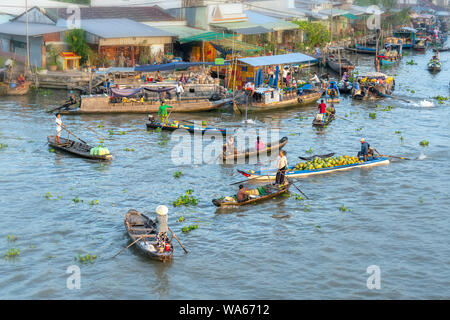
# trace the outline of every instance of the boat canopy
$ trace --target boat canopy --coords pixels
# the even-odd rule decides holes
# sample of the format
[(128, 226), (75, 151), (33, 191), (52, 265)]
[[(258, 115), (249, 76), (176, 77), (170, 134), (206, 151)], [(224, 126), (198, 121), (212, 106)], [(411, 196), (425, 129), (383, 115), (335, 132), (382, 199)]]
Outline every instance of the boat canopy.
[(250, 65), (254, 67), (274, 65), (292, 64), (299, 63), (316, 63), (318, 60), (310, 56), (300, 53), (293, 53), (289, 54), (279, 55), (265, 56), (253, 57), (241, 58), (237, 60), (241, 62)]
[(386, 74), (378, 72), (368, 72), (368, 73), (361, 75), (358, 76), (358, 78), (363, 78), (380, 79), (386, 79), (390, 77), (386, 75)]

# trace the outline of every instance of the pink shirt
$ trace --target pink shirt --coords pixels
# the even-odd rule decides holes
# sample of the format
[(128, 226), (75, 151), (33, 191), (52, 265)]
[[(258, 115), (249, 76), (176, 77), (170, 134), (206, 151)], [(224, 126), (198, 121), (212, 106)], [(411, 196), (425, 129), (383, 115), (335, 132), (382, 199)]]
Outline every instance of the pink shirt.
[(261, 141), (259, 141), (259, 144), (257, 141), (256, 145), (256, 149), (257, 151), (265, 148), (267, 146)]

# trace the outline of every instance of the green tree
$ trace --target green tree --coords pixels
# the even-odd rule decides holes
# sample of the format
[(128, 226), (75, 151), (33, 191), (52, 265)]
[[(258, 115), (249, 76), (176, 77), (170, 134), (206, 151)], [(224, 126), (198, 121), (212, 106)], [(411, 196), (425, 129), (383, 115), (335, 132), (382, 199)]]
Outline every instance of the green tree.
[(300, 21), (296, 20), (298, 21), (293, 21), (300, 27), (298, 28), (304, 32), (305, 36), (303, 43), (299, 43), (299, 47), (307, 48), (311, 49), (318, 45), (322, 47), (323, 46), (330, 41), (330, 33), (326, 25), (319, 22), (314, 22)]
[(72, 29), (71, 31), (67, 31), (66, 34), (65, 40), (66, 42), (69, 46), (72, 51), (81, 57), (80, 61), (83, 65), (87, 60), (88, 62), (89, 54), (91, 50), (87, 42), (85, 31), (81, 29)]

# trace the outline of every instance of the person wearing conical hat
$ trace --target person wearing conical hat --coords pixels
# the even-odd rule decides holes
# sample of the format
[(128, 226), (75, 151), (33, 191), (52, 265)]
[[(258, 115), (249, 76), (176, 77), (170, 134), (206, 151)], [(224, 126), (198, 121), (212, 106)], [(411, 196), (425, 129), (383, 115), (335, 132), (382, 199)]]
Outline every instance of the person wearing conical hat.
[(156, 239), (159, 252), (169, 251), (170, 249), (170, 242), (167, 235), (168, 229), (168, 210), (167, 206), (163, 205), (159, 205), (156, 209), (158, 225), (158, 234), (157, 239)]

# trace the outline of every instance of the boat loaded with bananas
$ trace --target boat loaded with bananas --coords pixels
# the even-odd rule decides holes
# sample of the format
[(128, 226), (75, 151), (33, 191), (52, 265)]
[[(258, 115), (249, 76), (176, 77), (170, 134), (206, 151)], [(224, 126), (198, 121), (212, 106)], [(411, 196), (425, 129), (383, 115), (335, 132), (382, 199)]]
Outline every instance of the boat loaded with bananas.
[[(369, 161), (362, 161), (356, 157), (346, 156), (341, 156), (337, 157), (329, 157), (325, 158), (317, 157), (307, 161), (298, 163), (294, 166), (289, 167), (286, 173), (286, 177), (293, 178), (297, 178), (306, 177), (312, 175), (322, 174), (346, 170), (356, 168), (369, 167), (388, 164), (390, 162), (388, 158), (382, 157), (377, 158), (369, 157)], [(249, 179), (275, 179), (277, 171), (270, 169), (271, 170), (243, 171), (238, 171)]]
[(165, 246), (160, 248), (158, 241), (158, 224), (145, 215), (132, 209), (127, 212), (124, 221), (125, 227), (129, 237), (136, 244), (137, 248), (149, 258), (165, 262), (172, 258), (174, 250), (171, 239), (167, 241)]
[(269, 155), (273, 153), (276, 154), (286, 145), (288, 141), (288, 137), (284, 137), (279, 140), (267, 144), (266, 147), (258, 150), (255, 148), (251, 148), (244, 150), (246, 151), (238, 152), (236, 149), (232, 150), (227, 150), (227, 145), (222, 146), (224, 150), (223, 157), (223, 161), (227, 161), (227, 162), (231, 159), (235, 160), (240, 159), (246, 159), (252, 157), (257, 157), (261, 155)]
[(60, 137), (60, 143), (56, 143), (55, 136), (48, 136), (47, 138), (49, 146), (59, 150), (67, 152), (82, 157), (95, 160), (111, 160), (112, 156), (107, 148), (99, 146), (100, 147), (94, 147), (89, 145), (83, 141), (78, 142)]
[(212, 202), (216, 207), (222, 207), (239, 206), (251, 204), (276, 197), (289, 191), (289, 183), (282, 185), (275, 185), (270, 183), (256, 188), (254, 189), (248, 190), (249, 196), (248, 200), (240, 202), (237, 201), (236, 196), (229, 196), (217, 199), (213, 199)]
[(168, 124), (164, 124), (156, 121), (153, 115), (149, 115), (149, 121), (146, 125), (148, 130), (161, 128), (159, 129), (169, 131), (174, 131), (180, 129), (184, 129), (191, 133), (199, 132), (200, 133), (204, 133), (207, 131), (210, 133), (220, 132), (223, 136), (227, 134), (227, 130), (225, 129), (210, 127), (206, 127), (206, 122), (202, 121), (201, 126), (189, 125), (185, 124), (181, 124), (177, 121), (174, 121)]

